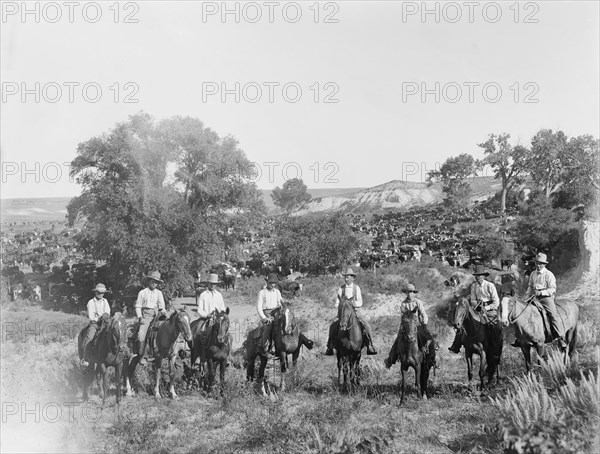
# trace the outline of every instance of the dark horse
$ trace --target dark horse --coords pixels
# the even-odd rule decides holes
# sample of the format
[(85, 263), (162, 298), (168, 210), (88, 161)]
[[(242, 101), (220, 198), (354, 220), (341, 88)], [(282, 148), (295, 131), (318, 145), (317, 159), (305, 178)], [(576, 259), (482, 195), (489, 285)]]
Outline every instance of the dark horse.
[(459, 298), (456, 304), (456, 308), (453, 325), (457, 329), (462, 330), (461, 341), (465, 348), (465, 357), (467, 363), (469, 386), (473, 377), (472, 368), (472, 357), (474, 353), (480, 356), (480, 365), (479, 374), (481, 391), (485, 388), (484, 381), (484, 377), (487, 371), (488, 379), (488, 384), (491, 383), (493, 376), (497, 373), (501, 356), (503, 341), (502, 333), (499, 326), (486, 323), (482, 320), (483, 316), (477, 313), (471, 306), (466, 298)]
[[(220, 376), (221, 392), (225, 384), (225, 371), (229, 354), (231, 350), (232, 339), (228, 334), (230, 324), (229, 319), (229, 307), (225, 311), (217, 311), (214, 315), (214, 322), (209, 332), (206, 334), (207, 338), (201, 339), (205, 335), (199, 332), (199, 324), (204, 321), (200, 319), (195, 320), (191, 326), (194, 334), (193, 341), (193, 345), (190, 345), (191, 353), (191, 365), (193, 366), (198, 358), (200, 359), (200, 370), (203, 371), (203, 366), (206, 361), (207, 366), (208, 380), (205, 384), (205, 388), (210, 390), (214, 384), (215, 380), (216, 367), (220, 365)], [(202, 373), (203, 378), (206, 373)]]
[[(178, 397), (174, 389), (175, 367), (175, 362), (178, 355), (174, 348), (177, 338), (181, 332), (186, 342), (191, 343), (192, 337), (190, 323), (190, 317), (184, 309), (172, 313), (168, 320), (155, 322), (158, 323), (158, 329), (155, 327), (149, 329), (147, 335), (147, 347), (154, 358), (155, 374), (155, 381), (154, 394), (155, 398), (161, 398), (159, 386), (160, 382), (162, 361), (165, 358), (169, 358), (170, 372), (170, 387), (169, 391), (173, 399)], [(131, 392), (130, 383), (135, 371), (135, 369), (141, 358), (139, 355), (132, 359), (127, 378), (127, 384), (128, 396)]]
[[(539, 357), (544, 355), (544, 344), (552, 342), (552, 338), (544, 327), (549, 325), (547, 319), (543, 320), (540, 311), (530, 299), (526, 304), (515, 297), (504, 297), (501, 302), (501, 318), (504, 325), (514, 324), (516, 339), (523, 353), (527, 372), (531, 369), (531, 347), (535, 348)], [(567, 358), (572, 356), (575, 350), (577, 335), (579, 311), (577, 304), (571, 301), (558, 301), (556, 304), (557, 312), (565, 330), (565, 339), (569, 347), (564, 352), (564, 361), (567, 362)]]
[(427, 366), (423, 363), (424, 355), (419, 347), (417, 330), (418, 331), (419, 322), (417, 313), (418, 307), (411, 311), (407, 311), (403, 313), (401, 321), (401, 328), (397, 345), (401, 368), (402, 381), (401, 386), (401, 405), (404, 400), (406, 384), (406, 375), (410, 366), (415, 370), (415, 384), (419, 398), (427, 399), (426, 393), (428, 376), (425, 377), (425, 381), (423, 383), (423, 373), (422, 368)]
[[(107, 324), (98, 335), (96, 348), (90, 350), (90, 365), (84, 378), (83, 391), (83, 396), (84, 400), (88, 400), (88, 390), (96, 372), (98, 380), (101, 374), (103, 381), (103, 385), (100, 390), (103, 405), (104, 404), (108, 390), (108, 367), (115, 367), (116, 392), (116, 402), (120, 404), (121, 396), (121, 388), (123, 372), (127, 375), (126, 366), (127, 360), (131, 353), (127, 344), (127, 324), (125, 318), (121, 312), (116, 312), (112, 318), (107, 318), (102, 322)], [(82, 329), (78, 336), (78, 349), (80, 360), (83, 356), (85, 345), (83, 345), (84, 334), (88, 327)]]
[[(286, 306), (273, 311), (272, 334), (274, 338), (275, 354), (280, 361), (281, 378), (280, 389), (285, 390), (285, 382), (284, 375), (288, 370), (289, 365), (288, 360), (288, 355), (292, 354), (292, 366), (296, 366), (300, 351), (302, 346), (313, 349), (313, 341), (307, 338), (304, 334), (300, 333), (296, 323), (294, 314), (289, 306)], [(249, 333), (244, 345), (247, 351), (246, 359), (247, 365), (247, 380), (253, 380), (255, 373), (255, 358), (260, 355), (260, 363), (258, 379), (262, 394), (266, 394), (264, 376), (268, 358), (261, 352), (260, 343), (260, 328), (256, 328)]]
[(363, 344), (363, 339), (362, 328), (355, 313), (355, 309), (349, 300), (340, 303), (338, 312), (339, 320), (339, 327), (334, 345), (337, 351), (338, 379), (338, 384), (341, 389), (348, 389), (349, 384), (351, 387), (359, 385), (359, 366)]

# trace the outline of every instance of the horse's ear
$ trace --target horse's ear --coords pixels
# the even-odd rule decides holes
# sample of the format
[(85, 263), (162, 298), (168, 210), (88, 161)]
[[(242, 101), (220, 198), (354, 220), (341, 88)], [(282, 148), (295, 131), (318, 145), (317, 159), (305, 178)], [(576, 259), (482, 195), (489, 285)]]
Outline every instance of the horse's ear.
[(225, 311), (226, 314), (229, 315), (230, 311), (229, 307), (227, 307)]

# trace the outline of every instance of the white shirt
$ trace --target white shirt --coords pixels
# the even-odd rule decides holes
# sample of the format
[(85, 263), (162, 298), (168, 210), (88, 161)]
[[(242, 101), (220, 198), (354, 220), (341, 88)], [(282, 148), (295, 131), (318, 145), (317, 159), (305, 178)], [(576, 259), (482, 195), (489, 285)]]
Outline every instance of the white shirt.
[(147, 287), (139, 292), (135, 306), (136, 314), (138, 318), (142, 316), (142, 308), (160, 309), (165, 310), (165, 303), (163, 295), (161, 291), (157, 289), (151, 290)]
[(103, 297), (99, 299), (93, 298), (87, 303), (88, 316), (91, 321), (97, 322), (100, 317), (105, 313), (110, 314), (110, 307), (107, 300)]
[(476, 305), (479, 301), (483, 302), (484, 308), (487, 310), (497, 310), (499, 306), (499, 299), (496, 287), (494, 284), (486, 280), (484, 280), (481, 285), (477, 282), (473, 283), (471, 287), (471, 301), (472, 305)]
[(542, 297), (553, 296), (556, 292), (556, 279), (553, 273), (544, 267), (540, 272), (536, 270), (531, 273), (529, 281), (529, 285), (526, 294), (526, 298), (527, 298), (533, 295), (538, 291)]
[(353, 282), (349, 285), (343, 284), (338, 290), (336, 299), (335, 304), (335, 308), (338, 308), (340, 301), (342, 297), (342, 290), (346, 299), (353, 299), (353, 287), (355, 288), (356, 296), (356, 300), (357, 301), (353, 302), (354, 307), (361, 307), (363, 303), (362, 298), (360, 287)]
[(224, 311), (226, 310), (224, 302), (222, 295), (218, 290), (214, 289), (211, 291), (207, 289), (197, 298), (198, 309), (198, 313), (201, 318), (206, 318), (215, 310), (220, 311)]
[(275, 288), (269, 290), (266, 288), (264, 288), (259, 291), (257, 302), (257, 312), (261, 319), (266, 319), (266, 316), (263, 311), (266, 309), (271, 310), (276, 308), (282, 305), (283, 299), (279, 290)]

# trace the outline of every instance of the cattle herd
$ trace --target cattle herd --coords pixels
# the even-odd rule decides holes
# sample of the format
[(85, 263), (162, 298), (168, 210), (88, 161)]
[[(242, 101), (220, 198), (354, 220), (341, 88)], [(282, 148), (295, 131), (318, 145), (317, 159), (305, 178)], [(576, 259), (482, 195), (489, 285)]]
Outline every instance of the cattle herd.
[[(468, 268), (479, 262), (478, 245), (481, 237), (469, 227), (473, 222), (499, 217), (483, 206), (475, 204), (449, 213), (441, 207), (417, 208), (402, 212), (394, 211), (381, 214), (351, 213), (345, 216), (352, 231), (361, 241), (362, 246), (349, 261), (354, 266), (370, 269), (407, 261), (420, 261), (425, 255), (451, 266)], [(89, 290), (98, 282), (111, 282), (107, 267), (76, 255), (71, 230), (65, 230), (57, 234), (52, 230), (36, 231), (10, 236), (3, 234), (2, 246), (3, 250), (2, 265), (3, 280), (10, 282), (9, 296), (13, 299), (34, 294), (41, 300), (41, 292), (46, 293), (57, 309), (75, 309), (89, 299)], [(204, 286), (205, 272), (218, 273), (224, 289), (235, 289), (236, 280), (276, 272), (280, 277), (280, 287), (286, 294), (296, 294), (302, 285), (294, 280), (298, 277), (307, 275), (311, 270), (303, 269), (294, 270), (276, 262), (271, 254), (279, 221), (277, 217), (266, 217), (257, 229), (237, 234), (241, 254), (247, 260), (222, 261), (196, 275), (193, 287), (174, 289), (168, 297), (192, 296)], [(46, 276), (28, 282), (22, 270), (36, 264), (44, 268), (31, 271), (46, 272)], [(324, 265), (325, 273), (336, 274), (347, 264), (332, 263)], [(133, 286), (120, 292), (125, 302), (135, 297), (139, 288)], [(504, 238), (510, 249), (515, 247), (501, 226), (497, 234)], [(503, 257), (502, 263), (495, 266), (502, 269), (511, 265), (514, 257)], [(512, 218), (508, 216), (503, 219), (504, 226)], [(230, 229), (229, 234), (237, 233)]]

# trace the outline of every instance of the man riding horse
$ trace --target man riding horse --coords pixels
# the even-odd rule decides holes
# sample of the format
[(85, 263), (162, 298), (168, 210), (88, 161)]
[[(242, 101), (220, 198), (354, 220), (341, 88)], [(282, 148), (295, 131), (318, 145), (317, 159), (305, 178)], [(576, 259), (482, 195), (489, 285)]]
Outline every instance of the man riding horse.
[(217, 274), (210, 274), (207, 283), (207, 289), (196, 298), (199, 319), (194, 322), (193, 337), (195, 339), (197, 334), (200, 334), (200, 338), (207, 341), (215, 319), (215, 312), (226, 312), (225, 304), (221, 293), (215, 288), (220, 282)]
[(88, 316), (90, 322), (83, 342), (84, 348), (83, 358), (81, 360), (81, 364), (84, 368), (89, 366), (89, 362), (93, 348), (96, 345), (97, 339), (101, 331), (100, 327), (104, 328), (107, 317), (103, 317), (104, 313), (110, 318), (110, 307), (108, 301), (103, 297), (107, 290), (104, 284), (100, 283), (93, 289), (95, 296), (87, 304)]
[[(548, 263), (546, 254), (538, 253), (534, 259), (536, 268), (530, 275), (528, 288), (525, 295), (525, 301), (533, 298), (543, 306), (548, 316), (552, 330), (553, 337), (558, 340), (560, 346), (563, 350), (567, 348), (567, 344), (564, 337), (564, 330), (563, 325), (559, 320), (555, 303), (556, 285), (556, 279), (553, 273), (545, 267)], [(520, 347), (516, 340), (511, 346)]]
[[(426, 340), (426, 341), (423, 347), (423, 353), (427, 354), (431, 346), (434, 342), (432, 335), (427, 328), (428, 318), (422, 301), (416, 298), (418, 291), (414, 284), (408, 284), (402, 291), (407, 295), (400, 305), (400, 317), (402, 320), (402, 315), (406, 312), (412, 312), (416, 310), (419, 316), (419, 321), (421, 325), (423, 334)], [(389, 369), (392, 365), (396, 363), (398, 359), (398, 343), (402, 333), (403, 326), (401, 323), (399, 332), (391, 349), (388, 356), (384, 361), (385, 366)], [(432, 348), (436, 348), (434, 344)]]
[[(354, 309), (358, 320), (363, 329), (367, 343), (367, 355), (376, 355), (377, 352), (373, 344), (371, 328), (365, 318), (361, 308), (363, 303), (360, 287), (354, 283), (356, 275), (350, 267), (343, 275), (345, 279), (345, 284), (338, 289), (335, 305), (336, 310), (338, 308), (341, 301), (350, 300)], [(336, 316), (336, 320), (330, 326), (327, 348), (325, 355), (329, 356), (333, 356), (333, 352), (334, 342), (337, 336), (337, 332), (339, 328), (339, 321)]]
[(147, 333), (151, 325), (153, 325), (156, 318), (161, 315), (166, 315), (165, 302), (162, 292), (157, 288), (159, 283), (163, 283), (159, 271), (153, 271), (146, 276), (149, 281), (146, 288), (139, 292), (135, 306), (135, 310), (139, 321), (138, 342), (138, 353), (141, 358), (139, 364), (144, 365), (148, 362), (144, 355), (145, 354)]
[(262, 354), (266, 355), (269, 349), (269, 345), (273, 345), (272, 330), (272, 323), (274, 319), (273, 314), (274, 310), (281, 307), (284, 300), (279, 290), (274, 286), (278, 281), (278, 276), (274, 273), (272, 273), (266, 278), (267, 286), (259, 291), (257, 302), (257, 311), (262, 323), (262, 329), (260, 347)]
[[(495, 285), (484, 278), (490, 274), (482, 265), (476, 265), (473, 274), (475, 276), (476, 282), (472, 284), (471, 289), (470, 301), (471, 305), (477, 311), (482, 313), (484, 318), (490, 323), (496, 324), (498, 320), (497, 312), (500, 302)], [(462, 331), (457, 330), (453, 344), (447, 349), (454, 353), (460, 353)]]

